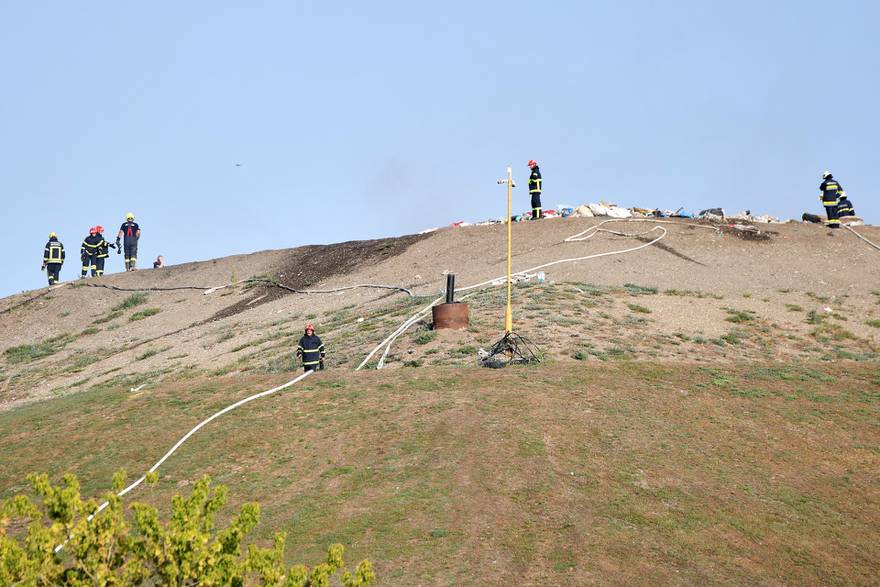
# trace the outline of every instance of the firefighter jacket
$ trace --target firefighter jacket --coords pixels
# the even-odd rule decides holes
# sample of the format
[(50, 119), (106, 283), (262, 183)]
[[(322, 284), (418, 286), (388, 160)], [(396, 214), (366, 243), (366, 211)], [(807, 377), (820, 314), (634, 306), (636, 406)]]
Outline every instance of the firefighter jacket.
[(45, 247), (44, 252), (43, 263), (47, 265), (50, 264), (63, 264), (65, 257), (65, 251), (62, 243), (59, 242), (56, 237), (50, 238)]
[(819, 188), (822, 192), (821, 199), (824, 206), (834, 206), (838, 204), (839, 192), (843, 190), (842, 186), (831, 176), (830, 176), (821, 183)]
[(105, 258), (109, 257), (109, 249), (112, 245), (104, 239), (103, 235), (99, 234), (98, 235), (102, 241), (98, 244), (97, 255), (98, 258)]
[(318, 365), (325, 356), (325, 348), (320, 338), (316, 334), (305, 335), (300, 339), (296, 354), (302, 357), (302, 362), (303, 366)]
[(855, 215), (853, 206), (845, 194), (842, 194), (838, 204), (838, 214), (840, 217), (849, 216), (853, 216)]
[(134, 244), (138, 241), (140, 229), (138, 223), (131, 221), (127, 221), (121, 225), (120, 230), (122, 233), (124, 238), (124, 242), (129, 245)]
[(529, 189), (529, 194), (540, 194), (542, 190), (542, 178), (539, 167), (537, 165), (532, 168), (528, 183)]
[(97, 256), (100, 245), (105, 240), (100, 235), (97, 234), (93, 235), (89, 235), (83, 242), (81, 246), (81, 257), (86, 257)]

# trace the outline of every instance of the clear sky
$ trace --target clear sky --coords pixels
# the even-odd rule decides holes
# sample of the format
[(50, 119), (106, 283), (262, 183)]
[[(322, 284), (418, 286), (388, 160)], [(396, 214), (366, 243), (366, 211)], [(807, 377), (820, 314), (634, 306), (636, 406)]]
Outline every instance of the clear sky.
[[(248, 1), (61, 2), (0, 2), (0, 193), (2, 197), (2, 247), (6, 261), (0, 296), (46, 284), (39, 267), (47, 232), (55, 230), (69, 251), (62, 279), (72, 279), (79, 271), (78, 248), (90, 225), (103, 224), (112, 239), (127, 211), (135, 212), (143, 230), (139, 258), (142, 268), (162, 253), (169, 264), (274, 248), (403, 234), (458, 221), (504, 216), (504, 190), (494, 183), (511, 163), (522, 187), (530, 157), (539, 160), (544, 176), (544, 207), (604, 199), (628, 206), (699, 209), (715, 206), (797, 218), (805, 211), (821, 213), (817, 188), (822, 170), (831, 169), (849, 193), (857, 212), (871, 222), (880, 221), (878, 153), (880, 77), (880, 3), (867, 1), (420, 2)], [(529, 209), (527, 189), (515, 190), (517, 210)], [(113, 253), (108, 270), (121, 271), (122, 259)]]

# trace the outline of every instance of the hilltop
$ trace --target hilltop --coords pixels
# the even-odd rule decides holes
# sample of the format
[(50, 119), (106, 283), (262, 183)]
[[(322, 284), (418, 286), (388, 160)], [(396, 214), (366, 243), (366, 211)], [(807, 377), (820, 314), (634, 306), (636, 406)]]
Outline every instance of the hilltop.
[[(506, 226), (455, 227), (421, 235), (262, 252), (79, 281), (0, 300), (0, 451), (5, 454), (0, 499), (21, 491), (28, 471), (76, 472), (94, 494), (104, 490), (114, 469), (144, 470), (197, 421), (239, 398), (291, 379), (295, 344), (306, 321), (313, 321), (328, 348), (328, 369), (285, 392), (224, 416), (191, 440), (162, 468), (163, 479), (147, 498), (158, 502), (206, 473), (229, 485), (233, 500), (263, 502), (265, 536), (284, 528), (303, 554), (316, 557), (329, 542), (342, 541), (354, 557), (373, 558), (384, 584), (509, 584), (513, 583), (672, 584), (871, 584), (879, 563), (880, 491), (874, 478), (880, 459), (880, 380), (877, 376), (880, 326), (880, 253), (850, 234), (799, 223), (760, 225), (758, 234), (692, 221), (674, 221), (662, 240), (638, 250), (545, 267), (543, 283), (535, 275), (514, 285), (515, 328), (542, 348), (542, 364), (496, 371), (477, 368), (477, 351), (500, 337), (503, 323), (503, 287), (481, 288), (468, 297), (471, 326), (463, 331), (435, 331), (419, 322), (393, 345), (384, 370), (353, 371), (367, 353), (407, 318), (441, 294), (447, 272), (455, 273), (458, 288), (504, 275)], [(661, 235), (649, 222), (603, 225), (634, 237), (602, 232), (584, 242), (565, 242), (565, 238), (599, 224), (600, 219), (558, 219), (514, 224), (514, 270), (646, 245)], [(858, 232), (880, 243), (880, 229), (866, 226)], [(364, 284), (395, 286), (312, 293)]]

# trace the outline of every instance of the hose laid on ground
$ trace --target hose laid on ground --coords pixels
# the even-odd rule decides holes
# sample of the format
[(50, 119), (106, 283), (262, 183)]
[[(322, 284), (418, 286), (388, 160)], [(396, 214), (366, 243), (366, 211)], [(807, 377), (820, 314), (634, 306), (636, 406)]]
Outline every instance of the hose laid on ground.
[[(176, 442), (145, 474), (116, 494), (118, 497), (122, 497), (140, 485), (146, 479), (147, 475), (153, 473), (188, 439), (200, 429), (215, 419), (235, 409), (252, 401), (275, 393), (291, 386), (311, 375), (315, 371), (307, 371), (295, 378), (277, 387), (251, 395), (220, 410), (200, 422)], [(86, 520), (90, 522), (95, 516), (109, 505), (109, 501), (104, 501)], [(56, 553), (63, 549), (67, 541), (54, 548)]]
[(864, 241), (875, 249), (880, 250), (880, 245), (878, 245), (869, 240), (857, 232), (852, 228), (846, 224), (840, 224), (845, 228), (854, 234), (859, 238)]
[[(647, 222), (667, 224), (683, 224), (678, 222), (666, 221), (658, 221), (647, 219), (608, 219), (566, 239), (565, 242), (573, 242), (590, 238), (599, 231), (616, 233), (625, 236), (643, 236), (659, 230), (661, 234), (656, 238), (644, 244), (626, 249), (573, 258), (562, 259), (546, 263), (511, 274), (518, 275), (532, 272), (555, 265), (632, 252), (648, 247), (660, 241), (667, 235), (668, 231), (660, 226), (656, 226), (650, 230), (636, 235), (601, 229), (603, 225), (613, 222)], [(373, 349), (358, 366), (356, 370), (362, 369), (377, 352), (384, 347), (384, 351), (377, 364), (377, 370), (382, 368), (393, 344), (403, 333), (430, 311), (432, 307), (446, 298), (439, 297), (405, 321), (383, 341)], [(506, 275), (476, 284), (456, 289), (455, 293), (468, 291), (489, 285), (506, 278)], [(718, 231), (716, 227), (690, 224), (692, 226), (707, 228)], [(583, 234), (593, 231), (588, 237), (580, 238)]]
[(371, 288), (401, 291), (413, 297), (412, 291), (401, 286), (378, 284), (360, 284), (325, 290), (301, 290), (267, 279), (251, 278), (219, 286), (209, 287), (193, 286), (154, 287), (126, 288), (106, 284), (82, 283), (86, 286), (104, 288), (119, 291), (129, 292), (150, 291), (168, 291), (191, 290), (203, 291), (207, 295), (221, 289), (241, 283), (249, 284), (254, 283), (260, 283), (280, 288), (296, 294), (329, 294), (359, 288)]
[(298, 294), (327, 294), (340, 292), (358, 288), (365, 288), (384, 289), (400, 291), (405, 293), (414, 298), (413, 292), (409, 289), (400, 286), (379, 284), (359, 284), (324, 290), (299, 290), (286, 285), (268, 280), (252, 280), (252, 282), (261, 282)]

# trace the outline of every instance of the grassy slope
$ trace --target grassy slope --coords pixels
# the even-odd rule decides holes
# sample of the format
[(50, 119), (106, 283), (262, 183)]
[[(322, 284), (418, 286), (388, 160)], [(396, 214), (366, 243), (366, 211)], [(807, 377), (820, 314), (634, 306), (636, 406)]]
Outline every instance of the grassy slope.
[[(871, 584), (880, 565), (880, 426), (880, 377), (874, 364), (770, 366), (732, 364), (709, 367), (621, 362), (602, 364), (569, 363), (491, 372), (469, 368), (426, 367), (377, 373), (323, 372), (283, 394), (260, 400), (209, 425), (169, 460), (158, 487), (138, 492), (137, 499), (162, 501), (204, 473), (229, 485), (235, 502), (258, 500), (264, 507), (261, 539), (280, 529), (289, 532), (290, 556), (315, 562), (330, 541), (348, 544), (350, 559), (373, 558), (384, 584), (509, 584), (519, 582), (554, 584)], [(0, 466), (0, 498), (24, 489), (23, 477), (28, 471), (77, 472), (87, 492), (101, 492), (118, 466), (137, 474), (152, 463), (186, 430), (218, 407), (283, 380), (284, 374), (180, 380), (135, 395), (118, 388), (97, 389), (0, 413), (0, 454), (16, 456)]]

